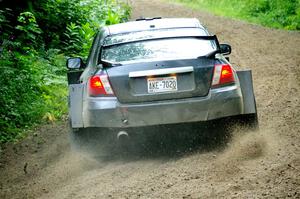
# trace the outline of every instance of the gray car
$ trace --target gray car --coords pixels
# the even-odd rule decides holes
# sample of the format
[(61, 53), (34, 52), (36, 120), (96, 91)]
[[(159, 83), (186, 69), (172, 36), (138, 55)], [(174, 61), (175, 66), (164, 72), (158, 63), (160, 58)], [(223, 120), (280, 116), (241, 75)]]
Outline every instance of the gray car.
[(232, 118), (244, 125), (251, 127), (257, 127), (257, 113), (252, 81), (251, 70), (238, 70), (229, 63), (227, 55), (231, 54), (231, 47), (227, 44), (219, 44), (217, 37), (209, 33), (197, 19), (183, 18), (147, 18), (125, 23), (103, 27), (96, 35), (86, 63), (80, 58), (71, 58), (67, 60), (69, 91), (69, 111), (72, 134), (77, 140), (82, 138), (88, 131), (94, 133), (104, 132), (113, 135), (117, 138), (129, 135), (140, 127), (144, 127), (201, 122), (215, 121), (221, 119)]

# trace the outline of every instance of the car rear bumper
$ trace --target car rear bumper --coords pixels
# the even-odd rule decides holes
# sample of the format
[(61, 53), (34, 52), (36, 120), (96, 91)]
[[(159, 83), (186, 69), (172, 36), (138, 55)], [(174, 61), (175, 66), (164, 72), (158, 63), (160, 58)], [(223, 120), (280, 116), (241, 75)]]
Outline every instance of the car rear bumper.
[(117, 98), (113, 97), (107, 98), (97, 98), (91, 97), (87, 98), (83, 104), (83, 121), (84, 127), (97, 127), (120, 128), (146, 126), (164, 124), (169, 124), (191, 122), (206, 121), (231, 116), (238, 115), (243, 113), (243, 101), (240, 87), (236, 85), (222, 87), (224, 88), (211, 89), (208, 95), (204, 97), (182, 99), (158, 101), (133, 104), (122, 104), (118, 102)]

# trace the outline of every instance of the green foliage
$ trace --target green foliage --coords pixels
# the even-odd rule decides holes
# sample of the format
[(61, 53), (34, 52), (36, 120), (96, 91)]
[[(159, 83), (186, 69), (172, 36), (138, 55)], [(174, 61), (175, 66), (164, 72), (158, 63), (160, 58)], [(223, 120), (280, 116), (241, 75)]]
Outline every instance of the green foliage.
[[(122, 22), (128, 20), (130, 13), (130, 7), (122, 1), (112, 0), (36, 0), (34, 1), (26, 0), (19, 4), (24, 7), (17, 7), (12, 4), (11, 7), (0, 11), (0, 31), (6, 29), (6, 27), (1, 28), (1, 25), (12, 25), (13, 27), (10, 35), (17, 38), (22, 44), (26, 43), (31, 46), (33, 41), (39, 44), (43, 44), (45, 49), (57, 48), (63, 50), (68, 55), (72, 55), (77, 54), (86, 57), (88, 53), (88, 48), (91, 44), (91, 39), (100, 27), (106, 24), (108, 25)], [(10, 12), (13, 15), (14, 14), (19, 13), (16, 16), (8, 16)], [(19, 30), (19, 32), (15, 32), (15, 28)], [(7, 9), (12, 11), (8, 12), (7, 13)], [(10, 23), (3, 23), (6, 21)], [(87, 35), (83, 33), (89, 33)]]
[(14, 28), (11, 24), (8, 18), (9, 17), (13, 14), (11, 13), (11, 9), (7, 8), (6, 9), (0, 10), (0, 40), (2, 40), (7, 37), (10, 32), (11, 34), (12, 29), (14, 29)]
[(80, 32), (81, 32), (81, 27), (77, 25), (76, 24), (71, 22), (71, 23), (67, 25), (67, 28), (65, 33), (64, 34), (67, 40), (63, 41), (64, 45), (65, 46), (64, 51), (71, 55), (74, 54), (78, 53), (81, 49), (82, 40)]
[(94, 27), (93, 29), (90, 24), (91, 23), (87, 23), (82, 25), (80, 31), (79, 31), (82, 43), (81, 48), (82, 48), (81, 51), (80, 55), (84, 57), (86, 57), (87, 56), (91, 46), (95, 33)]
[[(81, 56), (86, 57), (89, 51), (89, 48), (91, 45), (93, 37), (97, 30), (102, 26), (115, 24), (123, 22), (127, 20), (130, 14), (130, 7), (123, 3), (115, 1), (93, 0), (85, 0), (80, 2), (80, 7), (85, 12), (84, 16), (89, 17), (84, 20), (84, 23), (76, 21), (70, 21), (67, 25), (66, 31), (64, 33), (64, 42), (63, 40), (64, 47), (64, 51), (68, 52), (68, 55), (77, 55)], [(108, 2), (110, 3), (103, 3)]]
[(93, 38), (97, 30), (102, 26), (106, 24), (112, 24), (122, 22), (128, 19), (130, 12), (130, 8), (125, 4), (113, 0), (104, 5), (104, 0), (41, 0), (31, 1), (27, 0), (20, 4), (5, 8), (0, 9), (0, 91), (0, 102), (1, 106), (0, 113), (0, 143), (14, 140), (24, 136), (24, 132), (29, 129), (32, 125), (37, 124), (43, 121), (54, 121), (63, 117), (67, 111), (67, 96), (66, 69), (65, 65), (66, 55), (78, 55), (83, 57), (87, 56)]
[(300, 0), (241, 0), (220, 0), (216, 1), (210, 0), (194, 0), (190, 1), (186, 0), (175, 0), (175, 1), (184, 3), (192, 7), (199, 9), (210, 11), (214, 13), (219, 15), (232, 17), (237, 18), (244, 19), (248, 21), (261, 24), (265, 26), (277, 28), (281, 28), (291, 30), (300, 30)]
[(20, 25), (17, 25), (15, 29), (20, 31), (18, 39), (19, 42), (23, 44), (22, 47), (25, 51), (29, 49), (33, 46), (36, 47), (37, 44), (40, 43), (41, 40), (40, 35), (42, 32), (38, 25), (37, 24), (35, 16), (30, 12), (25, 12), (21, 13), (17, 20), (18, 20), (19, 24)]
[[(26, 54), (15, 52), (4, 51), (1, 55), (0, 64), (0, 68), (1, 72), (0, 77), (0, 84), (2, 85), (0, 88), (0, 102), (3, 106), (0, 110), (0, 142), (8, 141), (19, 136), (19, 134), (23, 132), (23, 129), (41, 120), (46, 113), (50, 113), (59, 119), (66, 110), (66, 88), (65, 77), (64, 56), (57, 53), (53, 54), (50, 52), (43, 58), (38, 56), (36, 52), (31, 51)], [(60, 115), (56, 113), (59, 111)]]
[(61, 42), (65, 40), (64, 34), (69, 23), (75, 23), (76, 25), (80, 25), (86, 23), (90, 13), (86, 13), (84, 9), (82, 9), (80, 0), (37, 0), (32, 2), (31, 8), (35, 14), (38, 23), (40, 27), (43, 31), (43, 39), (46, 45), (46, 48), (57, 48), (58, 45), (61, 49), (62, 47)]

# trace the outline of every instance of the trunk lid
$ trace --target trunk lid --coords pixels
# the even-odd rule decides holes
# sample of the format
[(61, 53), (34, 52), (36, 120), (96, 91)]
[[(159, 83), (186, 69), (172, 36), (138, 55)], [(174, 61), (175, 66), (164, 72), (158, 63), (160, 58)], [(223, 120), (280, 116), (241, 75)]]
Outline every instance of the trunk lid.
[(120, 66), (109, 67), (105, 68), (115, 95), (121, 103), (135, 103), (156, 101), (187, 98), (205, 96), (208, 94), (211, 84), (215, 60), (213, 59), (203, 58), (205, 59), (171, 60), (173, 61), (156, 61), (152, 62), (128, 64)]

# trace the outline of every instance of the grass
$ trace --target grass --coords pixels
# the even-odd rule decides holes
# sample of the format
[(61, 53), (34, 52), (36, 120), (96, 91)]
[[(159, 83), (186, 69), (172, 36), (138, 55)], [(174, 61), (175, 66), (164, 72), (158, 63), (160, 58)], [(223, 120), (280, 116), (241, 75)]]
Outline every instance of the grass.
[(300, 0), (220, 0), (216, 1), (212, 0), (169, 0), (169, 1), (183, 4), (194, 9), (206, 11), (220, 16), (231, 17), (229, 18), (239, 19), (269, 27), (290, 30), (300, 30)]

